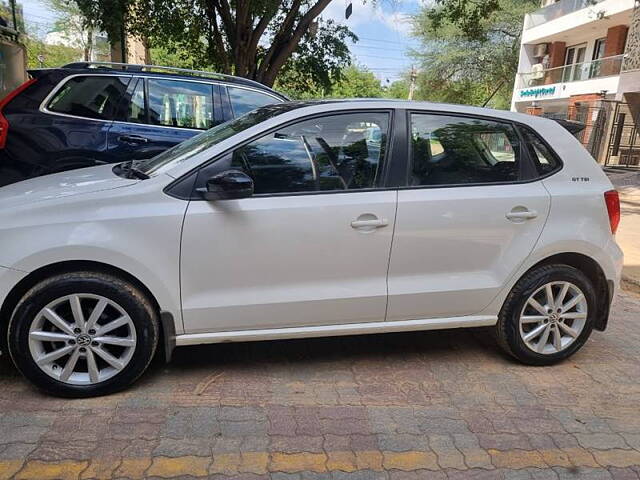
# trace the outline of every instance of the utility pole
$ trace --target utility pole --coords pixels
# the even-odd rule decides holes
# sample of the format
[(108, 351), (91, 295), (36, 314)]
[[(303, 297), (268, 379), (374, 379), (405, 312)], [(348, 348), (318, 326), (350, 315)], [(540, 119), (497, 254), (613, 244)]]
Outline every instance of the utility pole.
[(16, 10), (16, 1), (14, 0), (10, 0), (11, 14), (12, 12), (13, 30), (18, 31), (17, 19)]
[(408, 96), (408, 100), (413, 100), (416, 84), (417, 72), (414, 66), (412, 65), (410, 76), (410, 83)]

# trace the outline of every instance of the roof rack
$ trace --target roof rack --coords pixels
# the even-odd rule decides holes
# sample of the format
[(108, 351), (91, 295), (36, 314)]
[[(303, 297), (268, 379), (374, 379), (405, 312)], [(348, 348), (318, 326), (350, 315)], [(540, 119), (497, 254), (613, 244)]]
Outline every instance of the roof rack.
[(120, 69), (124, 71), (150, 72), (167, 73), (177, 73), (223, 80), (239, 84), (249, 85), (272, 91), (270, 88), (256, 81), (241, 77), (213, 72), (186, 69), (182, 68), (153, 65), (110, 62), (75, 62), (64, 65), (62, 68), (78, 69), (99, 68), (107, 68)]

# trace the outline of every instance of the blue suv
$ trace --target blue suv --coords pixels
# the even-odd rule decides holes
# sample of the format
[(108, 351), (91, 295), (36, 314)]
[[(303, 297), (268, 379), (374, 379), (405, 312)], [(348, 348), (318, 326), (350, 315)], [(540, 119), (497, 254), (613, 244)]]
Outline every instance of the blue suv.
[(156, 66), (104, 63), (72, 63), (59, 68), (30, 70), (31, 79), (0, 101), (0, 186), (28, 178), (71, 169), (151, 157), (205, 130), (264, 105), (286, 101), (286, 97), (259, 83), (247, 79), (219, 74)]

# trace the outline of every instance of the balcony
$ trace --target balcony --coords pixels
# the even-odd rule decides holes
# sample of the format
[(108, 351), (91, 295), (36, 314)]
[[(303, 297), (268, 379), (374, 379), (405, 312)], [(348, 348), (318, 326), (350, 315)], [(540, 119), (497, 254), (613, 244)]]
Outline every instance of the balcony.
[(560, 0), (560, 1), (531, 13), (526, 16), (524, 28), (526, 30), (540, 25), (573, 12), (594, 5), (605, 0)]
[(578, 63), (540, 71), (536, 72), (522, 73), (518, 74), (520, 88), (530, 87), (595, 79), (610, 76), (620, 75), (625, 55), (623, 54), (604, 58), (587, 62)]

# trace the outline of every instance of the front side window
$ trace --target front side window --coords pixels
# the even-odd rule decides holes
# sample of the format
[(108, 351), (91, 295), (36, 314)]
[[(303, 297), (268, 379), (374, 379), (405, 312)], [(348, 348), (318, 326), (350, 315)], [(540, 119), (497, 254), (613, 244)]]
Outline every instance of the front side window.
[(411, 115), (411, 155), (412, 165), (409, 185), (416, 186), (480, 184), (486, 183), (511, 182), (519, 179), (521, 153), (517, 134), (510, 124), (474, 118), (415, 113)]
[(213, 94), (212, 85), (204, 83), (157, 79), (148, 79), (148, 89), (149, 123), (153, 125), (169, 126), (178, 128), (205, 129), (210, 129), (214, 125), (213, 104)]
[(241, 116), (257, 108), (262, 106), (281, 102), (273, 96), (249, 89), (232, 87), (227, 87), (227, 88), (233, 111), (234, 116), (237, 117)]
[(384, 161), (389, 124), (389, 114), (368, 112), (328, 116), (304, 121), (269, 134), (236, 150), (233, 155), (231, 167), (241, 169), (253, 178), (256, 194), (269, 194), (340, 190), (366, 189), (376, 187), (381, 176), (381, 168)]
[(110, 120), (114, 118), (119, 102), (126, 90), (130, 77), (108, 76), (77, 76), (69, 79), (53, 97), (47, 106), (48, 111), (93, 119)]

